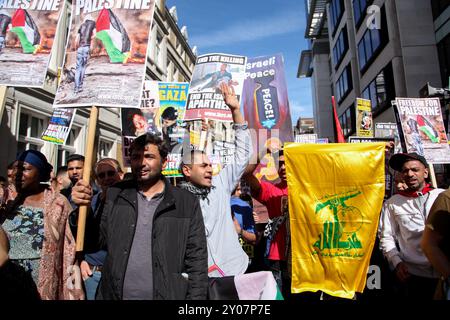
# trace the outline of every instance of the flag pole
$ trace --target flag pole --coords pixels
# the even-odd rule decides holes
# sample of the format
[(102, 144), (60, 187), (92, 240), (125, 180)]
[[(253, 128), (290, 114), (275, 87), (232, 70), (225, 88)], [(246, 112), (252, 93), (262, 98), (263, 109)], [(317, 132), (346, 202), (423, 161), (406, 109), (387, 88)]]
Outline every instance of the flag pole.
[(336, 131), (335, 133), (336, 135), (336, 139), (338, 143), (345, 143), (345, 138), (342, 131), (338, 117), (336, 107), (335, 97), (333, 95), (332, 97), (332, 106), (334, 118), (335, 127)]
[(431, 181), (432, 186), (433, 188), (437, 188), (437, 182), (435, 173), (433, 164), (429, 164), (429, 173)]
[[(98, 107), (94, 106), (91, 109), (88, 127), (88, 131), (87, 144), (85, 148), (85, 159), (83, 173), (83, 181), (90, 183), (91, 170), (93, 165), (95, 136), (96, 134), (96, 128), (98, 116)], [(85, 229), (86, 223), (86, 219), (88, 207), (84, 205), (79, 207), (79, 214), (77, 228), (76, 252), (83, 251), (84, 245)]]
[(7, 86), (0, 86), (0, 123), (1, 123), (3, 115), (3, 112), (5, 108), (7, 92)]
[[(201, 129), (200, 138), (200, 143), (199, 150), (203, 151), (206, 150), (207, 138), (208, 132), (208, 128), (207, 130), (203, 130), (203, 126)], [(205, 118), (206, 125), (208, 126), (208, 118)]]

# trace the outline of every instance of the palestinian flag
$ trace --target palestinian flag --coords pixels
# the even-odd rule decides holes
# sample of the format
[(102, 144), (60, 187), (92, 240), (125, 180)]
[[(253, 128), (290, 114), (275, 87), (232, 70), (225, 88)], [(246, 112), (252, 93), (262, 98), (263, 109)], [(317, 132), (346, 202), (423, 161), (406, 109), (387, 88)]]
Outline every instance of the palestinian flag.
[(119, 19), (114, 14), (111, 9), (107, 9), (103, 8), (98, 17), (96, 24), (96, 30), (97, 32), (95, 37), (101, 41), (107, 52), (111, 63), (126, 63), (130, 54), (130, 40), (126, 31)]
[(426, 134), (427, 137), (434, 143), (439, 143), (439, 139), (437, 129), (436, 131), (432, 123), (427, 119), (421, 115), (417, 115), (417, 123), (419, 127), (419, 130)]
[(21, 44), (24, 53), (28, 54), (31, 53), (35, 53), (39, 49), (40, 39), (41, 37), (37, 26), (30, 14), (26, 10), (22, 9), (17, 9), (12, 18), (11, 22), (12, 26), (11, 31), (17, 35)]

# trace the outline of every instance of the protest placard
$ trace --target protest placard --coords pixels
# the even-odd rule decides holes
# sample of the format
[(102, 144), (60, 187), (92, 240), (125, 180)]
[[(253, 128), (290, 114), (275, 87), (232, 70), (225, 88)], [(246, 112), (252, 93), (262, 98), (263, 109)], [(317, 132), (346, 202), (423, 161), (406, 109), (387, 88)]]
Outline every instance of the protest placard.
[(155, 0), (131, 1), (109, 0), (105, 2), (79, 1), (73, 1), (72, 8), (72, 21), (66, 49), (65, 62), (63, 68), (62, 79), (55, 98), (54, 107), (78, 107), (82, 106), (127, 107), (138, 108), (141, 102), (141, 93), (146, 69), (147, 49), (155, 4)]
[(298, 143), (317, 143), (318, 138), (317, 134), (298, 134), (296, 135), (295, 136), (295, 142)]
[(216, 53), (218, 54), (207, 54), (198, 57), (195, 65), (189, 90), (188, 100), (184, 120), (209, 119), (223, 121), (232, 121), (232, 116), (230, 111), (224, 100), (220, 90), (220, 83), (226, 83), (232, 87), (239, 101), (240, 101), (243, 87), (246, 57), (231, 55)]
[(398, 153), (402, 152), (401, 145), (400, 137), (398, 133), (398, 128), (396, 123), (375, 123), (375, 137), (378, 138), (393, 138), (394, 140), (395, 145), (394, 149), (394, 153)]
[(183, 147), (183, 143), (185, 136), (184, 117), (186, 106), (189, 83), (167, 82), (159, 82), (159, 103), (160, 105), (159, 112), (161, 120), (161, 126), (162, 136), (169, 147), (169, 153), (167, 159), (166, 165), (163, 169), (163, 175), (170, 177), (181, 177), (182, 175), (180, 168), (182, 157)]
[[(244, 116), (253, 132), (252, 136), (254, 153), (259, 154), (267, 150), (274, 151), (278, 150), (282, 147), (284, 142), (292, 142), (294, 138), (293, 134), (286, 80), (285, 77), (283, 56), (280, 53), (275, 55), (249, 58), (246, 65), (245, 81), (244, 85), (243, 102)], [(275, 182), (279, 181), (277, 166), (270, 154), (266, 154), (255, 171), (255, 176), (260, 180)]]
[(55, 144), (64, 145), (69, 135), (74, 117), (75, 117), (76, 109), (71, 108), (71, 109), (60, 108), (58, 109), (54, 109), (47, 128), (42, 135), (41, 139)]
[(9, 1), (0, 1), (0, 85), (20, 87), (43, 87), (53, 45), (58, 28), (58, 23), (64, 6), (64, 2), (57, 0), (45, 0)]
[(397, 120), (400, 124), (402, 129), (403, 142), (407, 152), (415, 152), (425, 157), (429, 163), (450, 163), (450, 151), (443, 121), (442, 112), (439, 98), (396, 98), (395, 108), (394, 109)]
[(356, 98), (356, 114), (357, 120), (356, 118), (357, 137), (373, 137), (374, 133), (373, 132), (373, 122), (372, 115), (371, 100)]

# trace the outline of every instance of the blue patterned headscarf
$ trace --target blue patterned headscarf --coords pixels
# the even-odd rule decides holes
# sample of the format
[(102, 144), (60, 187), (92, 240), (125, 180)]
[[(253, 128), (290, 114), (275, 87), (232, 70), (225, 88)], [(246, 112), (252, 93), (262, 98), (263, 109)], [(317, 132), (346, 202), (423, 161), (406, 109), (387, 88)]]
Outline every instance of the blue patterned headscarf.
[(32, 165), (38, 169), (39, 174), (40, 182), (47, 182), (50, 178), (50, 174), (53, 168), (48, 162), (44, 154), (38, 151), (34, 150), (28, 150), (23, 152), (18, 156), (16, 160), (26, 162)]

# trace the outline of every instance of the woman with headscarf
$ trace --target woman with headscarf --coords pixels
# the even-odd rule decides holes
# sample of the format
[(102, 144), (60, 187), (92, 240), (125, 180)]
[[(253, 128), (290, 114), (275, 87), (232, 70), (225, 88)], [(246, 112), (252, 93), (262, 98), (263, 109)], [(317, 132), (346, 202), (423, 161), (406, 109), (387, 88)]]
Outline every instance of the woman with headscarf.
[(51, 190), (45, 182), (49, 181), (52, 168), (43, 154), (34, 150), (28, 150), (19, 155), (14, 169), (15, 177), (15, 183), (18, 195), (8, 206), (0, 217), (0, 223), (8, 236), (10, 245), (9, 256), (9, 261), (2, 271), (9, 277), (9, 288), (2, 288), (19, 295), (23, 288), (25, 297), (49, 300), (60, 299), (75, 299), (82, 298), (81, 280), (74, 273), (78, 268), (74, 268), (75, 254), (75, 242), (67, 221), (71, 208), (67, 199), (62, 195)]

